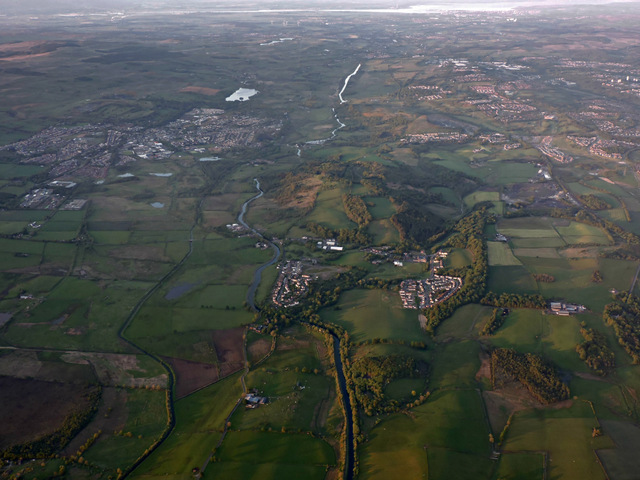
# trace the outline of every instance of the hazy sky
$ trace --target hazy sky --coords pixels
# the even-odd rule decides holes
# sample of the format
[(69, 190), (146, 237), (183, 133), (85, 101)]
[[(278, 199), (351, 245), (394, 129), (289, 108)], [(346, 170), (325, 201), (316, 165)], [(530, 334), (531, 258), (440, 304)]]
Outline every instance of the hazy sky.
[(32, 14), (37, 13), (58, 13), (123, 10), (136, 10), (154, 6), (162, 6), (166, 8), (179, 8), (192, 7), (212, 9), (243, 8), (272, 8), (276, 9), (287, 8), (335, 8), (339, 9), (393, 7), (406, 7), (414, 5), (442, 5), (461, 6), (465, 4), (469, 7), (483, 5), (491, 5), (500, 4), (502, 6), (537, 5), (559, 6), (564, 5), (623, 3), (637, 2), (638, 0), (497, 0), (484, 0), (480, 2), (472, 0), (0, 0), (0, 15)]

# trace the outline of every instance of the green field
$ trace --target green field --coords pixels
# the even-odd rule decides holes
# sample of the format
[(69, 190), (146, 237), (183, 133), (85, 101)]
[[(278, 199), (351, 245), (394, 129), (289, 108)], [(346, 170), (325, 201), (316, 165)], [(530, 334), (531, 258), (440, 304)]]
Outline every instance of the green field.
[(487, 242), (488, 252), (488, 260), (490, 266), (509, 266), (520, 265), (522, 264), (513, 254), (508, 244), (501, 242)]
[(602, 448), (610, 448), (613, 444), (608, 436), (592, 439), (591, 432), (596, 421), (587, 405), (576, 403), (573, 407), (556, 411), (524, 412), (517, 414), (509, 431), (504, 448), (509, 451), (516, 452), (524, 452), (547, 451), (549, 455), (549, 474), (559, 478), (580, 479), (599, 479), (606, 478), (605, 473), (594, 455), (594, 450)]
[(231, 432), (216, 455), (216, 461), (207, 468), (206, 473), (217, 478), (244, 478), (287, 479), (306, 478), (322, 480), (325, 476), (328, 466), (335, 464), (335, 454), (329, 445), (320, 439), (298, 434), (288, 434), (264, 432), (244, 431), (240, 432)]
[[(226, 417), (232, 410), (242, 391), (238, 375), (234, 375), (175, 403), (176, 426), (170, 437), (134, 472), (133, 478), (164, 478), (168, 475), (176, 475), (183, 478), (189, 476), (194, 465), (200, 466), (204, 463), (220, 438)], [(216, 408), (210, 408), (212, 404), (216, 404)]]
[(352, 228), (356, 225), (348, 219), (344, 211), (342, 196), (345, 192), (340, 187), (320, 192), (315, 203), (315, 207), (307, 217), (307, 221), (316, 223), (333, 229), (348, 228)]
[(412, 341), (423, 341), (426, 335), (421, 331), (416, 311), (402, 309), (400, 299), (396, 292), (381, 290), (356, 290), (348, 291), (342, 294), (336, 307), (329, 307), (321, 311), (321, 317), (325, 320), (341, 325), (347, 330), (354, 341), (360, 342), (377, 338), (382, 338)]

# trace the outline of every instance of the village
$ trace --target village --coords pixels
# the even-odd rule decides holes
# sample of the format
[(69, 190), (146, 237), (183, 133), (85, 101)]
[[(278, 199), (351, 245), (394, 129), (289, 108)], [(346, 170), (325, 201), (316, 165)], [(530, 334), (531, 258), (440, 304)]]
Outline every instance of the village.
[[(198, 153), (218, 153), (241, 147), (260, 147), (264, 139), (271, 138), (280, 130), (281, 124), (263, 118), (245, 115), (229, 114), (221, 109), (201, 109), (191, 110), (178, 119), (163, 126), (146, 129), (129, 125), (93, 124), (74, 127), (50, 127), (27, 139), (0, 147), (0, 151), (13, 151), (22, 157), (19, 163), (45, 166), (49, 168), (47, 177), (63, 181), (78, 181), (93, 180), (99, 182), (106, 179), (111, 168), (125, 166), (140, 159), (149, 160), (163, 160), (176, 155), (176, 151)], [(42, 208), (30, 198), (25, 198), (23, 208)]]
[(308, 291), (310, 282), (313, 277), (302, 273), (303, 267), (302, 261), (296, 260), (289, 260), (283, 265), (279, 267), (280, 271), (278, 278), (274, 286), (271, 299), (274, 305), (281, 307), (291, 307), (299, 304), (300, 300)]
[(425, 280), (404, 280), (400, 286), (400, 296), (403, 304), (403, 308), (410, 309), (422, 309), (431, 307), (448, 299), (459, 290), (462, 285), (462, 279), (457, 277), (436, 275), (432, 275), (431, 277)]
[(401, 283), (399, 293), (403, 304), (403, 308), (410, 309), (422, 309), (429, 308), (448, 299), (458, 291), (462, 285), (462, 278), (445, 275), (439, 275), (435, 273), (444, 267), (444, 260), (449, 254), (444, 251), (440, 251), (431, 256), (431, 262), (430, 266), (431, 274), (429, 278), (422, 280), (407, 279)]

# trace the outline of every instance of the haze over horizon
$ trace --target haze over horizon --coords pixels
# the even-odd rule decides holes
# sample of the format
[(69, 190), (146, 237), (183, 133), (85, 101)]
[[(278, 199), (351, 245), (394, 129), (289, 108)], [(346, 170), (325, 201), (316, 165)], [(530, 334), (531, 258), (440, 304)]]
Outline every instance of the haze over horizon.
[(193, 8), (205, 8), (210, 10), (244, 8), (278, 10), (303, 9), (332, 9), (341, 10), (399, 8), (407, 11), (443, 9), (470, 10), (483, 10), (508, 9), (520, 7), (556, 7), (590, 5), (606, 5), (620, 3), (637, 3), (637, 0), (563, 0), (559, 1), (547, 0), (521, 0), (472, 2), (468, 0), (423, 1), (417, 0), (381, 0), (367, 1), (351, 0), (347, 2), (340, 2), (333, 0), (319, 2), (315, 0), (282, 2), (278, 0), (255, 1), (251, 0), (180, 0), (176, 1), (164, 0), (141, 0), (137, 1), (117, 0), (87, 0), (80, 3), (74, 0), (58, 0), (54, 2), (47, 0), (27, 0), (17, 3), (12, 0), (0, 0), (0, 16), (13, 15), (86, 13), (111, 11), (115, 9), (128, 11), (143, 10), (150, 8), (167, 8), (179, 10)]

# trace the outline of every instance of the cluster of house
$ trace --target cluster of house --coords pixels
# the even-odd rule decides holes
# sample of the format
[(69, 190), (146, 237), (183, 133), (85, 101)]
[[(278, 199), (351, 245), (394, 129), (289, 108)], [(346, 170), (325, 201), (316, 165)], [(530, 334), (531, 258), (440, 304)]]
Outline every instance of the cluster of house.
[(406, 263), (427, 263), (429, 256), (423, 251), (412, 251), (404, 253), (402, 255), (395, 253), (393, 248), (389, 246), (382, 246), (378, 247), (368, 247), (361, 250), (366, 253), (374, 255), (378, 257), (371, 260), (371, 263), (375, 265), (381, 264), (385, 262), (393, 262), (394, 266), (402, 267)]
[(247, 409), (253, 409), (258, 407), (261, 405), (266, 405), (268, 402), (268, 397), (258, 395), (257, 389), (245, 394), (244, 397), (245, 405)]
[[(194, 109), (176, 120), (160, 127), (145, 128), (128, 125), (92, 124), (76, 127), (51, 127), (25, 140), (0, 147), (0, 151), (14, 151), (22, 157), (21, 163), (48, 166), (48, 178), (81, 180), (92, 179), (98, 180), (105, 179), (111, 166), (123, 165), (140, 159), (159, 159), (171, 157), (175, 148), (188, 151), (199, 147), (218, 152), (238, 147), (259, 147), (265, 139), (276, 135), (282, 124), (271, 119), (246, 115), (229, 114), (219, 109)], [(100, 137), (105, 140), (101, 142), (95, 140)], [(115, 149), (118, 155), (112, 155)]]
[(312, 277), (302, 273), (303, 265), (301, 261), (295, 261), (289, 260), (280, 269), (280, 273), (274, 287), (272, 295), (272, 301), (276, 306), (287, 307), (291, 307), (299, 304), (300, 299), (308, 292), (310, 282)]
[(443, 268), (444, 268), (444, 259), (446, 259), (448, 255), (448, 252), (444, 251), (438, 251), (431, 259), (431, 269), (434, 273), (439, 270)]
[(405, 280), (401, 283), (399, 292), (403, 304), (403, 308), (412, 309), (422, 309), (431, 307), (448, 299), (460, 289), (462, 285), (462, 279), (458, 277), (434, 275), (428, 279), (422, 280)]
[(413, 85), (408, 87), (409, 89), (418, 91), (419, 92), (427, 91), (434, 92), (439, 92), (437, 93), (432, 93), (425, 95), (418, 94), (418, 100), (423, 101), (429, 101), (433, 100), (442, 99), (444, 94), (449, 94), (453, 92), (449, 91), (442, 90), (439, 86), (429, 85)]
[(410, 134), (405, 138), (401, 139), (401, 143), (419, 144), (430, 143), (461, 143), (468, 139), (469, 135), (458, 132), (438, 132), (436, 133)]
[(536, 147), (539, 151), (548, 157), (561, 163), (570, 163), (573, 161), (573, 157), (552, 146), (552, 137), (548, 136), (543, 139), (541, 144)]
[(58, 194), (53, 193), (53, 190), (45, 188), (38, 188), (25, 195), (20, 205), (21, 208), (55, 209), (64, 201), (65, 197)]
[(580, 146), (588, 148), (591, 154), (600, 156), (606, 158), (610, 158), (616, 160), (622, 160), (622, 154), (615, 152), (610, 152), (606, 149), (616, 149), (622, 147), (637, 147), (637, 144), (631, 142), (627, 142), (619, 140), (604, 140), (597, 137), (589, 137), (567, 136), (567, 138)]
[(232, 223), (234, 224), (227, 224), (226, 227), (228, 229), (233, 233), (242, 233), (246, 231), (246, 229), (243, 225), (236, 223)]
[(551, 302), (549, 306), (551, 313), (562, 316), (568, 316), (573, 314), (582, 313), (586, 311), (586, 307), (582, 305), (574, 304), (567, 304), (560, 302)]
[(317, 247), (320, 249), (327, 251), (343, 251), (344, 247), (339, 245), (335, 239), (329, 238), (331, 239), (327, 239), (320, 241), (317, 242)]

